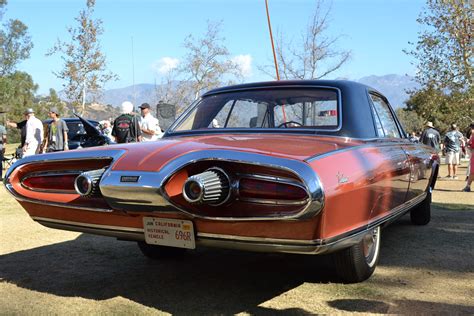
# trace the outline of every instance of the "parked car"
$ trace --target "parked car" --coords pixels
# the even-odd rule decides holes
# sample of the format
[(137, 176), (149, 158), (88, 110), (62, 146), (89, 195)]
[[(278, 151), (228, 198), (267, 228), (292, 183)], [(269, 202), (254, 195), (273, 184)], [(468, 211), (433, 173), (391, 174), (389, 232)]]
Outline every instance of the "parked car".
[(373, 88), (351, 81), (278, 81), (230, 86), (209, 91), (183, 113), (167, 131), (162, 139), (155, 142), (124, 144), (28, 157), (18, 162), (9, 169), (3, 184), (35, 220), (46, 227), (110, 236), (123, 240), (136, 241), (144, 255), (155, 259), (204, 246), (255, 251), (306, 254), (333, 254), (335, 269), (343, 282), (360, 282), (371, 276), (379, 260), (381, 232), (386, 225), (408, 212), (414, 225), (426, 225), (430, 220), (431, 193), (436, 183), (440, 157), (430, 147), (409, 142), (400, 123), (386, 98)]
[[(92, 120), (87, 120), (75, 114), (76, 117), (72, 118), (60, 118), (65, 121), (69, 129), (68, 134), (68, 146), (70, 150), (80, 148), (100, 146), (111, 143), (109, 138), (101, 134), (98, 128), (99, 126), (99, 122)], [(51, 123), (51, 119), (43, 121), (43, 124), (47, 125)]]

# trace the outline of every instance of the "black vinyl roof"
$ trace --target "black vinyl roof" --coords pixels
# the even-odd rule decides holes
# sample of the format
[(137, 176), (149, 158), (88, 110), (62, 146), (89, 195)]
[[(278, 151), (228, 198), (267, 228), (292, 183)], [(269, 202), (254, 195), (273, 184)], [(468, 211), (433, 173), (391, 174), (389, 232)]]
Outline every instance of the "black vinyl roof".
[(257, 89), (302, 88), (321, 87), (338, 89), (340, 93), (342, 116), (342, 127), (336, 132), (330, 134), (334, 135), (358, 138), (373, 138), (377, 137), (371, 103), (369, 93), (376, 94), (388, 101), (386, 97), (375, 89), (364, 84), (352, 81), (344, 80), (281, 80), (279, 81), (274, 81), (250, 83), (228, 86), (211, 90), (204, 94), (203, 98), (213, 95), (222, 93), (242, 91), (251, 91)]
[(352, 81), (346, 80), (282, 80), (278, 81), (274, 81), (258, 82), (241, 84), (222, 87), (210, 90), (203, 95), (203, 97), (214, 94), (234, 91), (243, 90), (249, 90), (263, 88), (268, 88), (291, 87), (320, 86), (337, 88), (342, 90), (351, 89), (361, 89), (365, 91), (369, 90), (376, 92), (381, 95), (383, 95), (375, 89), (371, 87), (364, 84)]

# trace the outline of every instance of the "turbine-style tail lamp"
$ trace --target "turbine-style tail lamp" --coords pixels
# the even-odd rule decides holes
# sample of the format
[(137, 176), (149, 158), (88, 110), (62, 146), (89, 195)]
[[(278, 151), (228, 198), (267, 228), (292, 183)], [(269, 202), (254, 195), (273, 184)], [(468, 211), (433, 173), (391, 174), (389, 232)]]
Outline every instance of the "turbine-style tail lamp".
[(184, 183), (182, 192), (185, 199), (192, 204), (203, 204), (218, 205), (226, 202), (230, 195), (230, 180), (227, 174), (221, 168), (210, 168), (203, 172), (189, 177)]
[(102, 175), (105, 171), (105, 169), (97, 169), (99, 170), (94, 170), (81, 173), (74, 181), (74, 185), (76, 192), (80, 195), (84, 197), (91, 197), (99, 195), (100, 191), (99, 184), (100, 179)]

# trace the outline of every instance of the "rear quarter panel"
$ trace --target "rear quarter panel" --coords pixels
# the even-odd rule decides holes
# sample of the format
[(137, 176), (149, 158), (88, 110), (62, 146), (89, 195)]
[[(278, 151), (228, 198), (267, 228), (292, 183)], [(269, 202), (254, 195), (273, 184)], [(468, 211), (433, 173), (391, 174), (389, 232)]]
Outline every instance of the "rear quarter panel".
[(344, 234), (351, 231), (364, 228), (369, 222), (389, 215), (392, 209), (404, 203), (409, 184), (409, 165), (397, 166), (397, 161), (403, 163), (404, 157), (399, 155), (404, 152), (400, 147), (388, 145), (389, 146), (362, 146), (325, 155), (315, 159), (309, 162), (322, 181), (325, 197), (324, 208), (321, 214), (321, 229), (319, 238), (325, 239)]

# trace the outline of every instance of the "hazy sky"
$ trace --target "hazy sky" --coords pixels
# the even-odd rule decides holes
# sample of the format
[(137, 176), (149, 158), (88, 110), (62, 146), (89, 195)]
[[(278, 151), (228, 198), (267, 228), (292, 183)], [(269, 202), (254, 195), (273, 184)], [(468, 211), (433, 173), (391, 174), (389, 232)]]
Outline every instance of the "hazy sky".
[[(222, 21), (222, 34), (230, 52), (244, 67), (248, 82), (272, 79), (258, 71), (257, 67), (271, 63), (272, 59), (264, 0), (134, 0), (96, 0), (95, 17), (102, 19), (105, 31), (101, 38), (102, 48), (107, 57), (109, 69), (119, 75), (120, 80), (106, 84), (107, 89), (127, 86), (140, 83), (161, 83), (163, 70), (176, 65), (184, 55), (183, 41), (188, 33), (198, 37), (206, 31), (206, 21)], [(342, 77), (354, 79), (369, 75), (401, 74), (414, 74), (414, 68), (410, 63), (410, 58), (403, 53), (403, 49), (409, 48), (408, 42), (416, 41), (419, 27), (416, 21), (425, 1), (413, 0), (333, 0), (328, 35), (343, 35), (338, 42), (339, 48), (352, 50), (352, 58), (342, 69), (328, 79)], [(45, 93), (51, 87), (61, 91), (63, 83), (51, 73), (61, 69), (60, 56), (46, 57), (45, 53), (53, 46), (57, 39), (68, 40), (67, 26), (76, 26), (74, 18), (78, 16), (79, 10), (85, 7), (86, 0), (9, 0), (3, 20), (16, 17), (27, 25), (34, 44), (30, 59), (22, 62), (19, 68), (31, 74), (40, 87), (38, 92)], [(273, 32), (282, 31), (288, 37), (297, 39), (304, 30), (316, 6), (313, 0), (269, 0)], [(134, 46), (132, 60), (132, 37)]]

